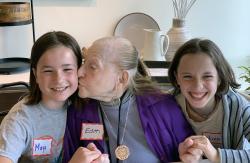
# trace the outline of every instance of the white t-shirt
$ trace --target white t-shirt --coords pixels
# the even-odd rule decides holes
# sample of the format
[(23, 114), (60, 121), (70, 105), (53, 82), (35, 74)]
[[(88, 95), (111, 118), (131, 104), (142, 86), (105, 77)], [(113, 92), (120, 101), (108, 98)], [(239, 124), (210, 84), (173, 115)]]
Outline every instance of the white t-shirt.
[(52, 110), (45, 107), (40, 103), (36, 105), (24, 105), (24, 99), (15, 105), (6, 116), (2, 122), (0, 128), (0, 155), (6, 157), (10, 159), (14, 162), (26, 163), (31, 162), (40, 163), (44, 162), (48, 162), (52, 163), (57, 162), (61, 159), (62, 146), (63, 142), (63, 138), (65, 130), (67, 109), (66, 105), (62, 108)]

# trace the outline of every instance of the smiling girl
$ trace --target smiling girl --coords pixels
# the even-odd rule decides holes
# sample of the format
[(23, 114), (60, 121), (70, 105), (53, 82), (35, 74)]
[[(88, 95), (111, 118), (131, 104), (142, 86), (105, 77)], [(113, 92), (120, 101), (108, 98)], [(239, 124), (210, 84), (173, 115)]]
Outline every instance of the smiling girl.
[(31, 56), (30, 85), (30, 90), (28, 95), (14, 106), (2, 122), (0, 129), (0, 162), (8, 163), (11, 162), (61, 162), (62, 142), (64, 134), (66, 122), (66, 114), (68, 105), (72, 103), (76, 104), (78, 100), (76, 91), (78, 86), (77, 70), (81, 66), (82, 60), (80, 47), (74, 38), (66, 33), (62, 32), (48, 32), (39, 38), (32, 47)]
[[(250, 162), (250, 150), (244, 150), (244, 143), (250, 141), (250, 102), (248, 101), (235, 90), (240, 86), (236, 81), (233, 71), (231, 67), (224, 57), (218, 46), (210, 40), (197, 38), (189, 41), (182, 45), (176, 53), (169, 70), (169, 77), (174, 88), (174, 94), (176, 99), (180, 105), (185, 115), (195, 132), (199, 136), (192, 136), (186, 139), (179, 147), (180, 157), (183, 162), (191, 162), (199, 158), (193, 151), (197, 149), (202, 150), (206, 157), (213, 162), (244, 162), (243, 161)], [(201, 152), (197, 152), (198, 156)]]

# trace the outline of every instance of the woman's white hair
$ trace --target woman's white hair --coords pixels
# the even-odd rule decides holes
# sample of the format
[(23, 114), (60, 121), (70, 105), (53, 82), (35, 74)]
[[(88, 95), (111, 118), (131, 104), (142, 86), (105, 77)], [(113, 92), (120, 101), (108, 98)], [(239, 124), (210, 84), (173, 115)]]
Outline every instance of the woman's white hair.
[[(127, 71), (129, 75), (129, 88), (135, 91), (136, 92), (140, 92), (144, 90), (154, 90), (155, 92), (155, 87), (152, 83), (147, 73), (145, 66), (141, 60), (138, 52), (131, 42), (127, 39), (122, 37), (105, 37), (95, 41), (88, 50), (86, 55), (93, 54), (98, 55), (107, 63), (112, 63), (116, 65), (117, 66), (117, 70)], [(137, 69), (140, 68), (140, 71)]]

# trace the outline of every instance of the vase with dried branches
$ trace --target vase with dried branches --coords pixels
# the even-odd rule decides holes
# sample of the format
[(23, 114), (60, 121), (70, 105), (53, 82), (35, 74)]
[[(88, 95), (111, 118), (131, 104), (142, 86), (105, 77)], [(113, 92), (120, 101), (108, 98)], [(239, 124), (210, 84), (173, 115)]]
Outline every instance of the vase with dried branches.
[(189, 11), (196, 1), (197, 0), (172, 0), (173, 4), (174, 11), (174, 15), (175, 17), (173, 19), (172, 26), (168, 32), (167, 33), (168, 37), (169, 35), (169, 47), (167, 52), (165, 55), (166, 62), (167, 61), (172, 61), (172, 60), (177, 49), (184, 43), (191, 38), (190, 32), (189, 31), (186, 27), (185, 22), (185, 18)]

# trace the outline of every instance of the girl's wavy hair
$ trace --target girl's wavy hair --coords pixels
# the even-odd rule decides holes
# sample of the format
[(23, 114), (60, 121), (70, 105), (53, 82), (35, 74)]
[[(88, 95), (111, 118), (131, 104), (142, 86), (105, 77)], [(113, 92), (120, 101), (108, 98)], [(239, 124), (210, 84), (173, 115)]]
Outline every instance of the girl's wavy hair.
[(236, 82), (236, 81), (234, 73), (230, 65), (224, 57), (223, 54), (220, 49), (215, 43), (210, 40), (206, 39), (195, 38), (188, 41), (181, 46), (176, 52), (169, 69), (168, 74), (170, 81), (174, 88), (174, 93), (177, 94), (180, 92), (180, 89), (177, 82), (176, 77), (177, 72), (180, 61), (182, 57), (188, 54), (195, 55), (199, 54), (200, 55), (208, 55), (211, 59), (218, 73), (218, 76), (220, 81), (219, 85), (217, 89), (216, 95), (219, 96), (226, 93), (229, 89), (230, 87), (234, 89), (238, 88), (241, 85)]
[[(64, 32), (60, 31), (54, 31), (46, 33), (39, 38), (37, 40), (34, 44), (31, 51), (31, 55), (30, 62), (31, 66), (30, 71), (30, 81), (29, 95), (28, 93), (26, 104), (30, 105), (37, 104), (41, 101), (41, 92), (37, 83), (36, 84), (36, 79), (34, 73), (33, 74), (33, 69), (37, 70), (37, 64), (42, 55), (48, 50), (59, 46), (64, 46), (71, 49), (75, 55), (77, 59), (77, 64), (78, 68), (81, 66), (82, 62), (82, 58), (81, 49), (78, 44), (76, 40), (70, 35)], [(80, 100), (78, 97), (77, 90), (74, 94), (69, 97), (69, 101), (70, 101), (77, 105), (80, 105)]]

